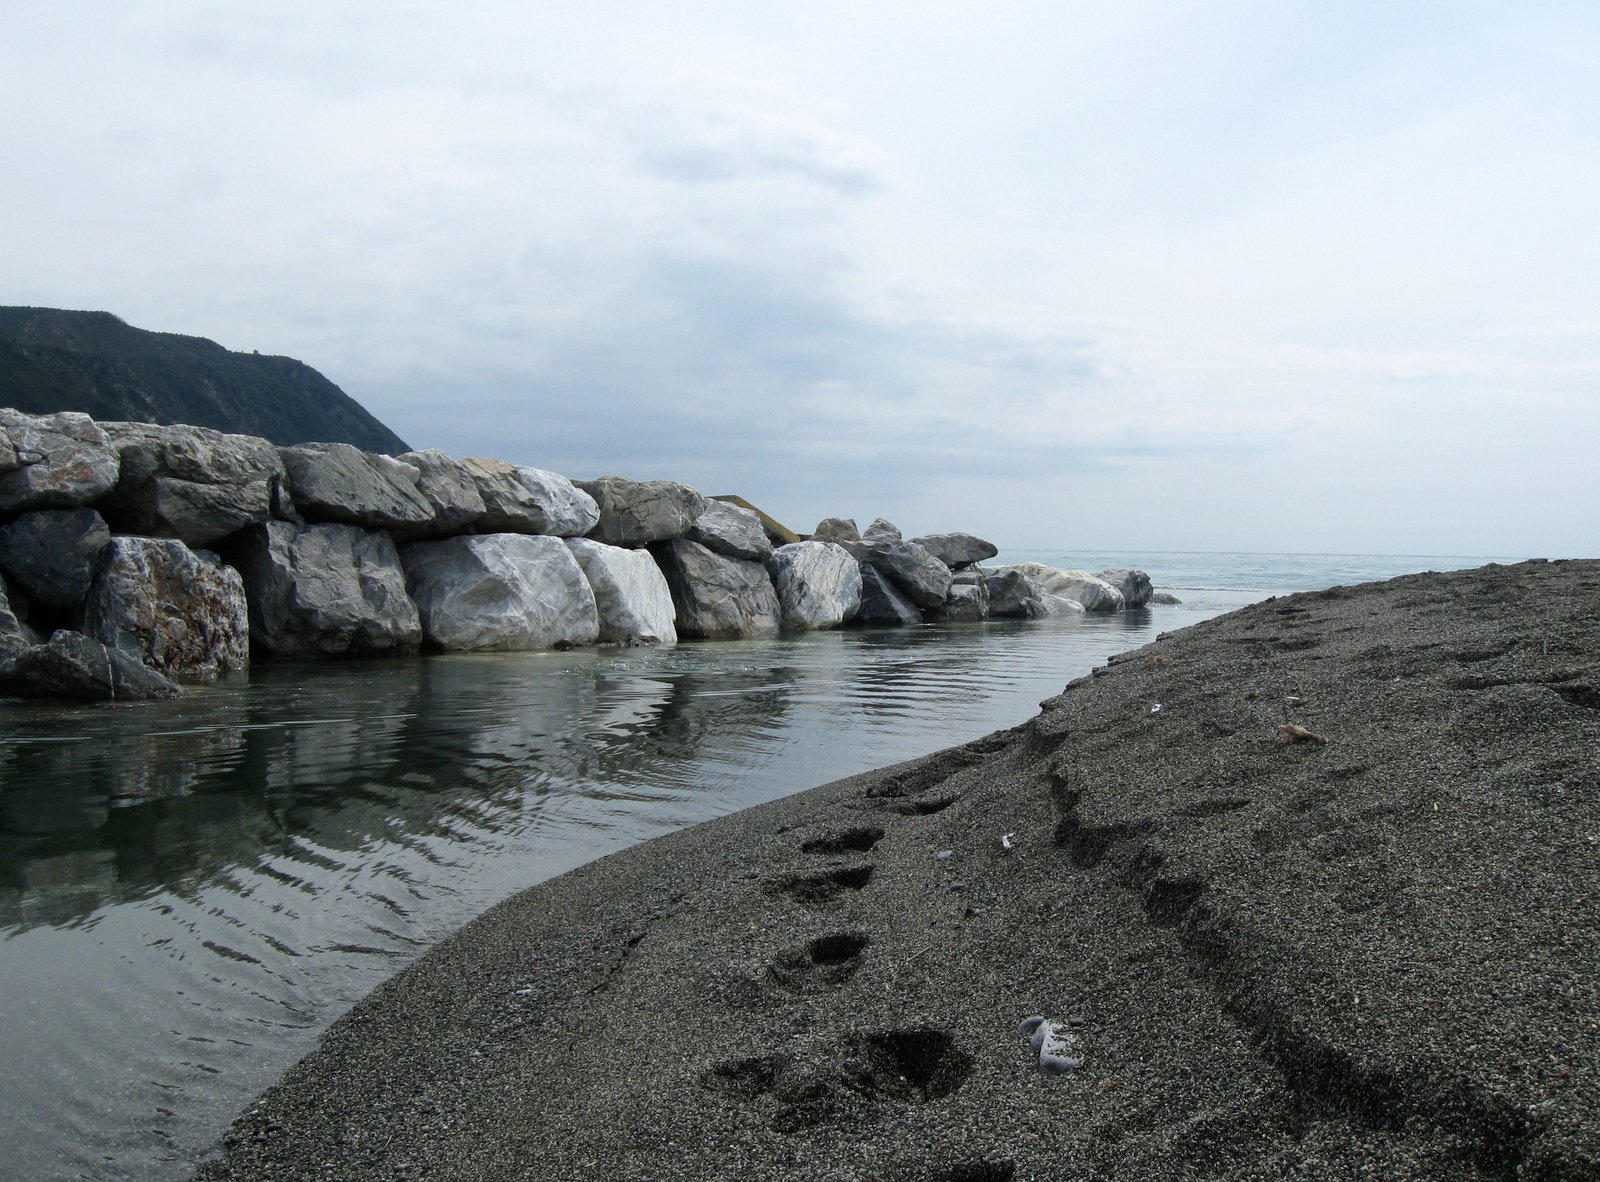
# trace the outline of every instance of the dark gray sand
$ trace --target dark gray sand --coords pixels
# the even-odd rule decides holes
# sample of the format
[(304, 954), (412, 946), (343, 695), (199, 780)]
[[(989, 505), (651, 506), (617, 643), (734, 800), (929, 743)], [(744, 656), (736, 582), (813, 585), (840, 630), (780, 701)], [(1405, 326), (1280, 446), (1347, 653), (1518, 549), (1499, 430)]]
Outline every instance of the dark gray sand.
[[(1600, 1165), (1600, 561), (1485, 568), (1276, 599), (1169, 636), (1070, 686), (1028, 724), (925, 759), (832, 784), (645, 844), (529, 890), (486, 913), (365, 1000), (238, 1121), (204, 1179), (1080, 1179), (1595, 1179)], [(1046, 1074), (1018, 1023), (1044, 1016), (1061, 1073)], [(1327, 740), (1287, 741), (1286, 722)]]

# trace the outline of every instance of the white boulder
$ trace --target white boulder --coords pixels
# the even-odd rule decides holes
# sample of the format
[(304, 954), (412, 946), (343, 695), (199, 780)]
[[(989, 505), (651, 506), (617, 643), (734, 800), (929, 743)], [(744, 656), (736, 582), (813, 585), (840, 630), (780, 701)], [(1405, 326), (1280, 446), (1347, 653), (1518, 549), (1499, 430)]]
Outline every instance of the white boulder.
[(497, 533), (414, 543), (402, 548), (407, 585), (420, 614), (425, 638), (431, 646), (452, 651), (513, 651), (571, 647), (595, 643), (600, 630), (596, 598), (575, 557), (560, 538), (544, 535)]
[(777, 547), (766, 564), (780, 602), (782, 623), (787, 628), (798, 630), (816, 630), (836, 627), (856, 614), (862, 599), (861, 565), (848, 551), (834, 543), (810, 540)]
[(599, 642), (607, 644), (675, 644), (677, 640), (674, 603), (664, 575), (652, 556), (646, 550), (626, 549), (585, 539), (569, 538), (565, 543), (577, 561), (594, 595), (599, 623)]

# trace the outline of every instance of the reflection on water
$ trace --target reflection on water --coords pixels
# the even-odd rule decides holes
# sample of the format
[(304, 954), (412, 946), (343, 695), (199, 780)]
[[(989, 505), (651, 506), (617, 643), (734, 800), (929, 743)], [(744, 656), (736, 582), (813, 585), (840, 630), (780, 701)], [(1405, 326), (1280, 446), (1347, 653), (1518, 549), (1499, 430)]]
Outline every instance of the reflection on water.
[(183, 1178), (241, 1105), (311, 1046), (317, 1031), (409, 958), (499, 898), (595, 857), (668, 830), (1020, 723), (1073, 676), (1155, 635), (1248, 600), (1223, 598), (1194, 606), (1034, 624), (843, 633), (665, 649), (451, 657), (339, 666), (258, 666), (248, 682), (192, 690), (180, 701), (79, 707), (0, 701), (0, 984), (9, 1068), (0, 1082), (0, 1137), (16, 1177)]

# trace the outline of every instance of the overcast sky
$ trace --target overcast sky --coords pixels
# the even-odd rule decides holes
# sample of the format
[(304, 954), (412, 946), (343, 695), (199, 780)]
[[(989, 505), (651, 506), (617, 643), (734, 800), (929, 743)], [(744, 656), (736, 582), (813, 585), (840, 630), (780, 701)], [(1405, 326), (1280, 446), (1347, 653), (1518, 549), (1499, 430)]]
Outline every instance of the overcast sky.
[(76, 0), (0, 6), (0, 303), (108, 310), (135, 325), (306, 360), (415, 446), (507, 459), (572, 475), (683, 479), (708, 493), (739, 492), (803, 532), (824, 515), (887, 516), (909, 532), (965, 528), (1009, 548), (1228, 549), (1532, 556), (1600, 556), (1600, 3), (1125, 0), (962, 3), (663, 3)]

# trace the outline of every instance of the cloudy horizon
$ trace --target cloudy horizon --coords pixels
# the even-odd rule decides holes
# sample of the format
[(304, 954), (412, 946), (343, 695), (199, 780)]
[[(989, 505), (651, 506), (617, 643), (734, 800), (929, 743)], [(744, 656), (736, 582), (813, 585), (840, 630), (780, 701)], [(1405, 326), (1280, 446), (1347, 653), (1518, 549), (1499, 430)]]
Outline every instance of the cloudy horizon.
[(1563, 557), (1600, 555), (1600, 226), (1600, 10), (1574, 3), (1183, 3), (807, 6), (468, 3), (458, 7), (338, 0), (221, 7), (184, 0), (21, 8), (0, 16), (0, 91), (6, 101), (2, 303), (106, 310), (137, 326), (300, 359), (325, 374), (414, 446), (507, 459), (574, 475), (681, 479), (709, 493), (738, 492), (802, 531), (822, 516), (889, 517), (910, 532), (968, 529), (1011, 549), (1241, 550)]

